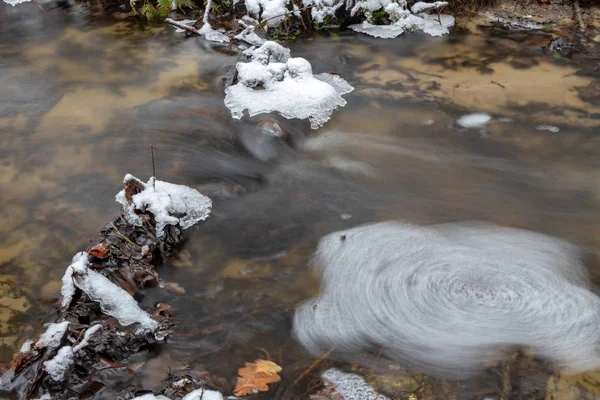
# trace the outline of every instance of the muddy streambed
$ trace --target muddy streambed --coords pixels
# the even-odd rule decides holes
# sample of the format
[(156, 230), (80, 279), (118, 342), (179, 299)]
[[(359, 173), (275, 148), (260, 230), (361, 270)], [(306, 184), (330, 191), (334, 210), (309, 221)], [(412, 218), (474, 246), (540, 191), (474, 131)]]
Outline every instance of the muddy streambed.
[[(231, 386), (242, 363), (267, 356), (282, 365), (284, 381), (291, 382), (314, 360), (290, 336), (294, 305), (318, 292), (318, 283), (306, 269), (318, 239), (325, 234), (367, 222), (400, 219), (421, 224), (475, 220), (534, 230), (567, 239), (596, 252), (600, 244), (600, 103), (587, 93), (600, 82), (597, 68), (584, 60), (556, 56), (543, 49), (553, 39), (548, 33), (512, 31), (499, 27), (460, 29), (448, 37), (434, 38), (412, 33), (393, 40), (380, 40), (349, 32), (321, 32), (286, 44), (295, 56), (308, 58), (315, 72), (337, 72), (357, 89), (347, 97), (348, 102), (320, 131), (311, 130), (307, 122), (282, 120), (274, 116), (233, 121), (223, 103), (223, 74), (237, 63), (236, 49), (175, 33), (171, 28), (115, 20), (90, 7), (40, 13), (31, 3), (14, 8), (1, 4), (0, 9), (0, 293), (0, 361), (7, 362), (23, 340), (37, 336), (56, 313), (53, 305), (60, 296), (60, 279), (73, 254), (86, 247), (91, 236), (120, 210), (114, 199), (126, 172), (145, 178), (153, 173), (148, 148), (154, 142), (158, 178), (191, 186), (214, 198), (214, 212), (208, 221), (189, 230), (185, 245), (173, 260), (159, 270), (165, 287), (144, 292), (143, 306), (165, 301), (178, 309), (178, 330), (164, 346), (133, 363), (134, 380), (141, 388), (154, 388), (171, 370), (206, 369)], [(492, 371), (467, 382), (429, 380), (419, 374), (408, 381), (395, 379), (393, 366), (368, 376), (372, 383), (397, 397), (477, 399), (496, 396), (502, 391), (502, 377)], [(563, 379), (553, 378), (547, 365), (523, 357), (512, 374), (514, 398), (600, 398), (600, 375), (592, 373)], [(455, 120), (468, 112), (489, 112), (494, 119), (484, 128), (462, 129)], [(279, 121), (285, 133), (282, 139), (265, 138), (258, 126), (270, 117)], [(300, 398), (311, 392), (305, 381), (292, 391)], [(117, 387), (126, 379), (117, 373), (106, 377)], [(592, 281), (600, 282), (600, 265), (591, 271)]]

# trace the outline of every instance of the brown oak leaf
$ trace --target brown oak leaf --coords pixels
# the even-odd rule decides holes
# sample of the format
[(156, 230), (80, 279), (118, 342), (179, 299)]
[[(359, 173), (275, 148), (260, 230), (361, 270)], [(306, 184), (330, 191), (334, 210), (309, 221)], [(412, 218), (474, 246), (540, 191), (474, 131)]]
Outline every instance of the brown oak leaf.
[(279, 365), (271, 361), (259, 359), (252, 363), (246, 362), (244, 367), (238, 369), (238, 380), (234, 392), (235, 396), (242, 396), (254, 393), (260, 391), (265, 392), (269, 390), (268, 384), (278, 382), (282, 379), (278, 374), (282, 369)]

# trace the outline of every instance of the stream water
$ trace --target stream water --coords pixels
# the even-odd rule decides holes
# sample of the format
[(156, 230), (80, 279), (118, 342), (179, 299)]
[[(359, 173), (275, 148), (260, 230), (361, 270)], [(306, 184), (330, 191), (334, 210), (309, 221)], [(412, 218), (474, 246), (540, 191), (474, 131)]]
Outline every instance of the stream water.
[[(178, 310), (178, 331), (168, 343), (135, 366), (140, 387), (154, 388), (170, 369), (203, 367), (233, 385), (238, 367), (266, 353), (283, 366), (284, 379), (292, 382), (313, 360), (290, 335), (294, 305), (318, 292), (318, 283), (306, 269), (320, 236), (368, 222), (396, 219), (422, 224), (477, 220), (538, 231), (566, 239), (597, 253), (600, 246), (600, 105), (581, 95), (583, 89), (598, 82), (600, 74), (588, 65), (551, 56), (542, 49), (550, 39), (545, 33), (513, 32), (500, 28), (461, 30), (441, 39), (411, 33), (394, 40), (378, 40), (350, 32), (319, 33), (286, 44), (295, 56), (308, 58), (315, 72), (337, 72), (357, 89), (345, 97), (348, 101), (321, 130), (312, 131), (306, 121), (289, 121), (273, 116), (234, 121), (223, 103), (223, 74), (236, 65), (236, 49), (176, 33), (169, 27), (121, 21), (92, 7), (52, 8), (44, 15), (32, 3), (13, 8), (0, 3), (0, 361), (7, 362), (24, 339), (36, 337), (54, 315), (51, 306), (60, 296), (60, 280), (74, 253), (85, 248), (95, 232), (120, 211), (114, 199), (126, 172), (145, 179), (152, 173), (149, 146), (154, 143), (158, 179), (193, 186), (213, 198), (214, 212), (206, 222), (189, 230), (186, 243), (172, 262), (159, 268), (166, 288), (145, 291), (144, 306), (166, 301)], [(432, 383), (433, 398), (479, 399), (500, 394), (499, 378), (489, 374), (477, 381)], [(535, 364), (515, 373), (521, 398), (547, 398), (548, 368)], [(580, 398), (600, 398), (599, 374), (569, 381)], [(485, 129), (463, 129), (454, 121), (468, 112), (488, 112), (494, 117)], [(275, 120), (283, 127), (284, 139), (267, 138), (259, 126)], [(380, 376), (372, 378), (382, 389), (404, 391)], [(592, 281), (600, 282), (600, 263), (590, 269)], [(559, 127), (558, 133), (542, 129), (541, 124)]]

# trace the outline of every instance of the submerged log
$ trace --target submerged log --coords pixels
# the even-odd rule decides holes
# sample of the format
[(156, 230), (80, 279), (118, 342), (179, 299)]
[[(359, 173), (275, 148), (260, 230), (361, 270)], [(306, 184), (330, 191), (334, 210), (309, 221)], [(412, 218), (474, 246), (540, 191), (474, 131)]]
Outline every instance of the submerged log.
[[(124, 190), (117, 195), (117, 200), (123, 204), (123, 211), (97, 233), (88, 249), (75, 255), (63, 278), (62, 303), (56, 319), (37, 340), (27, 340), (14, 356), (9, 370), (0, 378), (0, 397), (68, 399), (66, 398), (89, 398), (101, 392), (110, 381), (109, 375), (118, 372), (128, 375), (134, 374), (127, 364), (130, 357), (140, 351), (152, 349), (168, 337), (174, 326), (168, 305), (162, 304), (150, 313), (141, 309), (135, 296), (141, 288), (156, 285), (161, 281), (155, 269), (182, 240), (182, 230), (207, 217), (211, 206), (210, 200), (193, 189), (152, 179), (146, 184), (127, 174)], [(185, 387), (191, 391), (205, 386), (199, 379), (180, 377), (190, 384)], [(135, 396), (135, 390), (125, 387), (123, 399)]]

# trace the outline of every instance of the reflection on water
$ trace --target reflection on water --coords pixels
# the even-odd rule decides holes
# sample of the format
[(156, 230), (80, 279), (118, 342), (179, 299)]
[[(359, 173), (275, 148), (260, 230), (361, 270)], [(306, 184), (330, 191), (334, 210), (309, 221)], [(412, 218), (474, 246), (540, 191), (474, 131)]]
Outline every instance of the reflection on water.
[[(8, 361), (19, 342), (40, 333), (40, 323), (53, 319), (52, 303), (58, 298), (59, 280), (71, 258), (118, 209), (114, 197), (126, 172), (142, 177), (152, 173), (148, 147), (154, 141), (158, 178), (196, 187), (214, 199), (214, 213), (207, 222), (190, 230), (189, 240), (173, 262), (160, 268), (166, 289), (148, 291), (142, 303), (167, 302), (179, 310), (180, 322), (176, 335), (148, 362), (137, 365), (139, 384), (151, 388), (170, 369), (201, 365), (234, 384), (236, 369), (266, 351), (284, 366), (284, 378), (292, 382), (312, 360), (290, 335), (294, 306), (318, 292), (318, 284), (305, 268), (320, 236), (368, 222), (396, 219), (422, 224), (477, 220), (548, 233), (573, 242), (595, 253), (600, 245), (600, 108), (579, 97), (577, 89), (591, 84), (598, 76), (578, 73), (578, 66), (544, 55), (536, 41), (488, 31), (439, 39), (412, 35), (388, 42), (350, 34), (333, 37), (323, 34), (290, 45), (293, 55), (309, 58), (315, 71), (338, 72), (358, 89), (320, 132), (311, 132), (307, 122), (281, 121), (284, 137), (275, 140), (256, 125), (261, 119), (233, 121), (224, 105), (219, 77), (238, 60), (231, 48), (177, 35), (170, 29), (109, 20), (93, 10), (77, 8), (43, 15), (32, 5), (10, 8), (0, 6), (0, 255), (2, 361)], [(548, 391), (577, 391), (579, 398), (599, 396), (595, 378), (550, 378), (549, 368), (522, 355), (514, 372), (515, 388), (525, 397), (534, 386), (539, 399)], [(497, 395), (502, 387), (493, 376), (464, 383), (418, 381), (434, 398), (478, 398)], [(490, 112), (494, 118), (484, 130), (459, 128), (454, 122), (463, 112)], [(368, 379), (389, 390), (400, 390), (380, 373)], [(537, 131), (534, 126), (547, 123), (560, 126), (560, 133)], [(590, 277), (598, 284), (600, 272), (596, 267)]]

